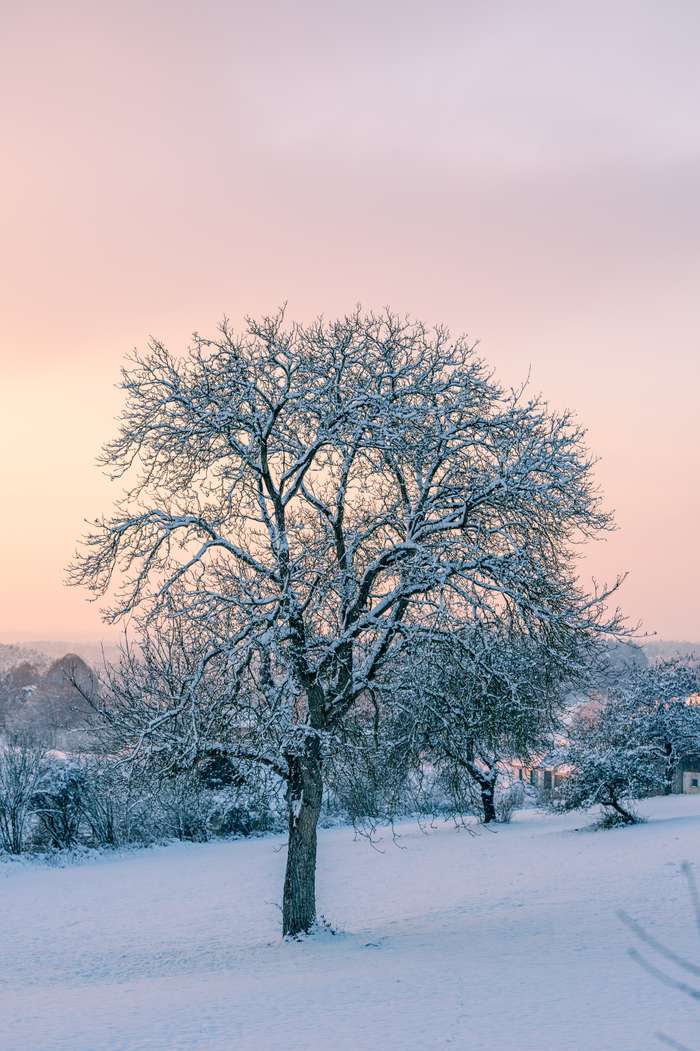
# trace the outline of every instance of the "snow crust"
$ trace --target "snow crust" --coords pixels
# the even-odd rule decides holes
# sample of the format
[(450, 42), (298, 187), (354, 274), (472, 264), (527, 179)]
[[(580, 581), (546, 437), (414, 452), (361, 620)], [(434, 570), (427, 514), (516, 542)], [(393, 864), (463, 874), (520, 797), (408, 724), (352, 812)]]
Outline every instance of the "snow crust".
[(588, 831), (591, 815), (520, 813), (509, 826), (471, 836), (446, 824), (426, 835), (409, 823), (400, 826), (399, 847), (385, 831), (379, 851), (343, 827), (320, 832), (319, 909), (340, 931), (285, 944), (278, 935), (284, 851), (282, 837), (198, 845), (175, 845), (126, 854), (105, 855), (65, 868), (1, 864), (2, 944), (0, 951), (0, 1045), (4, 1051), (294, 1051), (452, 1048), (473, 1051), (640, 1051), (660, 1046), (654, 1035), (659, 1029), (692, 1048), (700, 1047), (700, 1004), (660, 984), (627, 956), (635, 938), (616, 915), (623, 908), (675, 949), (700, 963), (700, 944), (680, 863), (700, 861), (700, 797), (669, 797), (641, 803), (648, 824), (605, 832)]

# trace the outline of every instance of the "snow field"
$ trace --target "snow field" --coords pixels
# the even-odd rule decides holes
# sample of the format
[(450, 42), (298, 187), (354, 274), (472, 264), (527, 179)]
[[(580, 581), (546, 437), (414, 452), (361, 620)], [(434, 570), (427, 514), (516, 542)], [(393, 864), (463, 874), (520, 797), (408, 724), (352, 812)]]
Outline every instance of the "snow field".
[(99, 857), (60, 869), (37, 864), (1, 864), (2, 940), (0, 947), (0, 1048), (5, 1051), (303, 1051), (455, 1048), (467, 1051), (642, 1051), (660, 1046), (654, 1035), (659, 1029), (692, 1048), (700, 1048), (700, 1004), (661, 984), (627, 956), (636, 939), (617, 917), (622, 907), (677, 951), (700, 963), (700, 945), (681, 862), (700, 862), (700, 797), (679, 796), (644, 801), (645, 825), (606, 832), (588, 831), (592, 815), (520, 813), (511, 824), (473, 836), (448, 824), (424, 834), (412, 823), (402, 824), (397, 847), (386, 829), (376, 848), (343, 827), (320, 832), (318, 908), (341, 932), (320, 934), (300, 943), (282, 943), (278, 934), (284, 851), (283, 838), (173, 846)]

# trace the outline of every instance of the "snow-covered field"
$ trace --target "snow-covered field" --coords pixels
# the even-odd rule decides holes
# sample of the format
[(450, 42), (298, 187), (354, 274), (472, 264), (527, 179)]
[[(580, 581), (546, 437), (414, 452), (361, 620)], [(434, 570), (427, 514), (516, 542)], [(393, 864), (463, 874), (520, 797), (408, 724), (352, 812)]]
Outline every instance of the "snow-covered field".
[(323, 831), (320, 838), (319, 898), (321, 911), (343, 932), (284, 944), (277, 935), (284, 854), (281, 839), (173, 846), (99, 858), (63, 868), (0, 864), (0, 1048), (4, 1051), (251, 1051), (255, 1049), (464, 1049), (468, 1051), (639, 1051), (661, 1047), (654, 1035), (659, 1029), (691, 1047), (700, 1049), (700, 1003), (663, 986), (626, 955), (635, 938), (616, 916), (622, 907), (673, 946), (700, 963), (700, 944), (680, 863), (700, 860), (700, 797), (673, 797), (644, 803), (647, 825), (609, 832), (578, 831), (591, 817), (520, 813), (511, 826), (473, 836), (446, 825), (426, 836), (410, 824), (401, 826), (400, 848), (385, 836), (380, 852), (345, 828)]

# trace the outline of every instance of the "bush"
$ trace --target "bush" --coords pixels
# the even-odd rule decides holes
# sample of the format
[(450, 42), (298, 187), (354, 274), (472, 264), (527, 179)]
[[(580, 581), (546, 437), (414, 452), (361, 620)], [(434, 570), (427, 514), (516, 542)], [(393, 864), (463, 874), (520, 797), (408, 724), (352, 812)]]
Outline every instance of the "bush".
[(69, 762), (52, 762), (48, 761), (40, 785), (31, 800), (31, 810), (38, 820), (38, 835), (34, 838), (41, 844), (42, 838), (47, 837), (49, 847), (60, 849), (69, 849), (78, 844), (81, 819), (81, 802), (84, 792), (83, 776), (80, 767)]
[(143, 807), (143, 819), (139, 821), (137, 814), (141, 801), (140, 794), (132, 784), (129, 771), (113, 759), (90, 758), (83, 761), (82, 793), (80, 800), (80, 808), (92, 845), (99, 847), (112, 847), (139, 839), (138, 830), (144, 822), (147, 808)]
[(625, 813), (623, 814), (614, 810), (604, 809), (595, 823), (593, 827), (602, 830), (607, 830), (620, 827), (625, 827), (634, 824), (639, 824), (645, 821), (634, 808), (627, 804), (625, 808)]
[(163, 822), (163, 832), (166, 837), (174, 837), (181, 840), (205, 841), (209, 838), (208, 819), (208, 793), (204, 786), (189, 770), (171, 777), (165, 777), (156, 783), (154, 790), (154, 798), (161, 811)]
[(20, 854), (24, 850), (27, 836), (32, 823), (32, 802), (46, 773), (46, 756), (43, 749), (30, 743), (25, 738), (15, 738), (0, 748), (0, 848), (11, 854)]
[(282, 783), (272, 775), (246, 779), (241, 772), (225, 762), (211, 762), (175, 772), (149, 765), (122, 762), (115, 756), (90, 756), (68, 757), (50, 753), (22, 738), (0, 747), (0, 850), (18, 855), (28, 848), (40, 850), (71, 849), (77, 846), (102, 848), (133, 844), (149, 845), (169, 839), (204, 841), (214, 836), (246, 836), (282, 827), (279, 815)]
[(515, 811), (521, 808), (524, 804), (526, 795), (524, 786), (521, 782), (515, 781), (502, 790), (497, 791), (495, 800), (496, 820), (500, 823), (509, 823)]
[(160, 838), (175, 838), (192, 841), (203, 841), (220, 836), (245, 836), (282, 827), (278, 812), (281, 799), (281, 783), (273, 777), (258, 776), (248, 781), (238, 771), (224, 763), (207, 763), (175, 772), (151, 770), (145, 775), (148, 783), (146, 793), (151, 803), (153, 819), (158, 828)]

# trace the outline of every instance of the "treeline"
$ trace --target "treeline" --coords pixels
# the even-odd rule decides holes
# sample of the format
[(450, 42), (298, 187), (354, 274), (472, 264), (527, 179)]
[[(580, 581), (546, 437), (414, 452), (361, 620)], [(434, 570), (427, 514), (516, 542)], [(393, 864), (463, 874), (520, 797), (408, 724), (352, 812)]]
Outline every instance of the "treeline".
[[(633, 800), (672, 790), (682, 759), (700, 751), (700, 677), (697, 665), (678, 659), (647, 665), (614, 648), (607, 651), (586, 695), (561, 699), (561, 683), (543, 670), (530, 648), (505, 637), (472, 633), (430, 638), (390, 664), (368, 703), (358, 706), (341, 742), (325, 748), (326, 786), (322, 806), (323, 820), (350, 822), (365, 830), (412, 814), (505, 823), (524, 802), (573, 809), (601, 805), (606, 825), (636, 821)], [(140, 746), (131, 721), (144, 722), (137, 698), (154, 695), (152, 678), (140, 683), (138, 696), (115, 693), (115, 683), (138, 683), (138, 666), (148, 667), (132, 656), (100, 682), (91, 671), (63, 662), (60, 673), (84, 705), (74, 709), (79, 749), (64, 753), (47, 747), (46, 728), (5, 734), (0, 751), (0, 850), (8, 853), (149, 844), (175, 839), (202, 841), (219, 836), (241, 836), (284, 829), (287, 787), (282, 777), (256, 753), (243, 758), (240, 734), (222, 727), (217, 746), (187, 755), (176, 746), (160, 749)], [(549, 799), (518, 779), (524, 764), (535, 764), (545, 751), (562, 774), (555, 799)]]
[[(120, 758), (87, 753), (71, 755), (47, 750), (30, 737), (8, 737), (0, 749), (0, 852), (14, 855), (80, 848), (109, 848), (153, 845), (174, 839), (201, 842), (224, 837), (242, 837), (285, 829), (283, 783), (273, 775), (245, 777), (221, 756), (214, 756), (184, 770), (160, 769), (152, 763), (138, 764)], [(351, 762), (335, 764), (323, 806), (325, 823), (350, 823), (370, 834), (377, 825), (411, 815), (426, 819), (450, 816), (459, 821), (469, 816), (484, 819), (477, 795), (445, 771), (427, 764), (421, 769), (404, 768), (401, 776), (383, 765), (378, 752), (360, 768)], [(505, 824), (526, 799), (536, 799), (520, 782), (508, 779), (494, 792), (494, 820)]]

